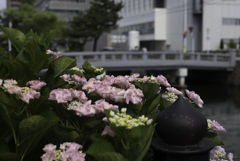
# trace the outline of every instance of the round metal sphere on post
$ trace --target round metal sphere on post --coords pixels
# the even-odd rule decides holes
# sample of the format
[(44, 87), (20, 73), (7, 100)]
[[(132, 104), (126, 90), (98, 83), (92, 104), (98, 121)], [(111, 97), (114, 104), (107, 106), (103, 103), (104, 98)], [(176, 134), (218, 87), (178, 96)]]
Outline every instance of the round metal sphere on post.
[(159, 137), (152, 140), (151, 146), (154, 151), (154, 161), (209, 161), (209, 151), (215, 146), (211, 140), (204, 138), (207, 132), (207, 121), (204, 115), (187, 102), (182, 96), (179, 96), (177, 100), (171, 105), (166, 109), (160, 113), (156, 121), (157, 123), (156, 127), (156, 131)]

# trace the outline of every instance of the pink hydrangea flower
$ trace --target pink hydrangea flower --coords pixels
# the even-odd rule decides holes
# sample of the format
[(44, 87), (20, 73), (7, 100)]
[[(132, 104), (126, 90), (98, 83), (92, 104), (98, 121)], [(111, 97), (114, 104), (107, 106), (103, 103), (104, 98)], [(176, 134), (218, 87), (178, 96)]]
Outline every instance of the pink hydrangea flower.
[(40, 92), (38, 92), (30, 88), (28, 92), (27, 93), (23, 93), (22, 92), (21, 97), (22, 95), (21, 100), (29, 104), (29, 100), (32, 99), (41, 97), (40, 96)]
[(226, 132), (225, 128), (218, 123), (218, 122), (214, 120), (212, 121), (211, 122), (211, 126), (214, 131), (219, 132), (224, 132), (222, 133)]
[(72, 94), (69, 90), (65, 89), (55, 89), (51, 91), (49, 95), (49, 99), (48, 97), (49, 100), (54, 100), (58, 102), (59, 103), (66, 103), (71, 100), (72, 100)]
[(143, 82), (147, 82), (150, 78), (150, 77), (145, 76), (142, 78)]
[(113, 130), (112, 130), (110, 126), (105, 126), (105, 127), (102, 133), (101, 134), (102, 136), (107, 135), (109, 135), (114, 136), (115, 134)]
[(17, 84), (17, 81), (12, 79), (7, 79), (5, 80), (4, 81), (3, 86), (4, 88), (8, 88), (13, 86)]
[(166, 78), (163, 76), (161, 75), (156, 78), (158, 83), (163, 85), (167, 87), (171, 87), (171, 86), (168, 82)]
[(142, 101), (143, 94), (141, 90), (137, 89), (129, 89), (125, 92), (124, 97), (126, 100), (126, 102), (128, 105), (130, 100), (133, 104), (136, 104)]
[(17, 86), (13, 86), (11, 87), (10, 87), (6, 90), (11, 94), (21, 94), (22, 92), (22, 91), (21, 87)]
[(178, 95), (182, 94), (182, 92), (173, 87), (167, 87), (166, 89), (171, 93)]
[(65, 81), (70, 81), (71, 79), (69, 74), (64, 74), (61, 76), (59, 77), (61, 78)]
[(158, 83), (163, 85), (167, 87), (171, 87), (171, 86), (168, 82), (166, 77), (165, 79), (165, 77), (161, 75), (157, 77), (157, 81)]
[(127, 80), (130, 82), (132, 82), (136, 80), (136, 78), (140, 76), (140, 74), (139, 73), (135, 73), (131, 75), (132, 76), (127, 77)]
[(190, 91), (186, 89), (186, 91), (185, 89), (186, 93), (191, 100), (197, 104), (195, 105), (197, 105), (202, 108), (203, 107), (203, 103), (204, 103), (198, 94), (197, 95), (194, 91)]
[(74, 82), (83, 84), (83, 85), (87, 83), (87, 81), (85, 77), (82, 77), (82, 78), (75, 74), (70, 77), (72, 78)]
[(106, 75), (106, 78), (101, 82), (105, 85), (108, 85), (109, 86), (113, 84), (114, 82), (114, 76), (110, 76)]
[(90, 79), (89, 80), (89, 81), (83, 85), (82, 89), (85, 90), (89, 91), (87, 92), (90, 93), (96, 90), (96, 81), (97, 83), (96, 79), (92, 78)]
[(95, 106), (94, 106), (97, 111), (104, 113), (104, 110), (107, 109), (111, 109), (117, 111), (118, 111), (118, 106), (116, 105), (109, 104), (109, 103), (104, 100), (106, 99), (103, 99), (99, 100), (95, 102)]
[(83, 91), (70, 89), (69, 91), (71, 92), (73, 98), (77, 98), (78, 100), (82, 102), (86, 102), (88, 99)]
[(115, 76), (114, 83), (115, 84), (119, 86), (119, 87), (124, 88), (131, 86), (130, 85), (129, 81), (123, 76), (117, 76), (116, 78)]
[(96, 114), (96, 110), (92, 104), (91, 106), (91, 100), (90, 100), (86, 102), (85, 103), (78, 106), (75, 110), (77, 115), (80, 116), (94, 116)]
[(233, 161), (233, 154), (231, 153), (229, 153), (227, 157), (228, 159), (228, 161)]
[(56, 160), (55, 154), (54, 150), (56, 149), (56, 145), (51, 144), (48, 144), (42, 149), (47, 153), (43, 154), (42, 158), (41, 156), (42, 160), (43, 161), (49, 161)]
[(30, 85), (30, 89), (31, 88), (35, 90), (39, 90), (44, 86), (47, 84), (44, 82), (42, 82), (38, 80), (33, 80), (28, 82), (27, 81), (27, 85)]

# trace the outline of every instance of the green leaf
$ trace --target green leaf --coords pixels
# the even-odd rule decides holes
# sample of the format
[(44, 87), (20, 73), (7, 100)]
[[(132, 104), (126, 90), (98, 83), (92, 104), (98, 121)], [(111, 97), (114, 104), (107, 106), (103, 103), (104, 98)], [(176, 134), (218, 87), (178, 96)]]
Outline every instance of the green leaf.
[(126, 139), (133, 144), (136, 144), (137, 143), (141, 140), (146, 136), (146, 131), (152, 131), (153, 127), (152, 129), (152, 125), (146, 125), (144, 126), (139, 126), (132, 129), (126, 134)]
[(63, 72), (76, 66), (76, 60), (68, 57), (66, 56), (62, 56), (54, 60), (51, 64), (51, 68), (53, 69), (54, 73), (54, 78), (55, 78), (61, 74)]
[(134, 85), (140, 89), (142, 90), (143, 86), (143, 83), (141, 82), (134, 82)]
[(86, 153), (94, 157), (96, 160), (101, 161), (126, 161), (126, 159), (120, 154), (116, 152), (112, 144), (107, 141), (103, 140), (102, 140), (94, 143), (90, 146)]
[(58, 139), (62, 142), (74, 142), (79, 136), (79, 134), (75, 131), (71, 131), (64, 129), (60, 126), (57, 126), (53, 128), (53, 130)]
[(141, 102), (137, 104), (134, 104), (130, 102), (129, 105), (129, 106), (133, 112), (137, 115), (139, 115), (142, 110), (142, 103)]
[(210, 139), (212, 142), (213, 140), (214, 146), (220, 146), (225, 144), (221, 141), (221, 140), (216, 137), (212, 137), (207, 139)]
[(103, 117), (94, 117), (96, 118), (91, 118), (86, 124), (87, 127), (90, 128), (94, 128), (95, 129), (101, 127), (102, 123), (103, 123), (102, 120)]
[(214, 132), (210, 131), (208, 131), (205, 136), (207, 138), (212, 138), (218, 136), (218, 134)]
[(1, 153), (0, 156), (0, 160), (3, 161), (20, 161), (21, 157), (21, 155), (14, 153), (8, 152), (4, 152), (6, 153)]
[[(15, 128), (16, 130), (17, 124), (17, 117), (14, 113), (1, 103), (0, 104), (0, 110), (1, 116), (4, 120), (6, 124), (7, 124), (9, 128), (11, 128), (13, 135), (15, 135)], [(13, 136), (15, 137), (17, 136)]]
[(166, 109), (166, 108), (172, 104), (172, 103), (166, 100), (161, 98), (160, 105), (160, 111), (162, 111)]
[(28, 109), (31, 113), (32, 114), (34, 115), (49, 109), (49, 107), (47, 105), (47, 99), (48, 101), (50, 91), (49, 88), (45, 88), (43, 92), (41, 92), (41, 96), (37, 99), (35, 99), (31, 100), (29, 106), (28, 104)]
[(18, 60), (6, 60), (0, 59), (0, 62), (3, 63), (3, 64), (13, 76), (12, 80), (13, 79), (17, 80), (17, 81), (20, 85), (25, 86), (26, 82), (35, 78), (34, 75), (32, 75), (30, 71), (26, 65), (22, 62)]
[(160, 104), (161, 100), (161, 95), (156, 96), (158, 97), (153, 97), (145, 102), (143, 106), (143, 110), (145, 115), (147, 116), (151, 113), (152, 113), (153, 110), (156, 109), (159, 104)]
[(5, 54), (5, 49), (4, 48), (0, 46), (0, 55), (3, 54)]
[(24, 119), (20, 122), (19, 126), (19, 130), (21, 135), (23, 139), (23, 141), (42, 132), (46, 132), (50, 127), (56, 124), (59, 120), (59, 119), (50, 120), (38, 115), (34, 115), (36, 116), (32, 116), (26, 119)]
[(145, 137), (140, 140), (135, 146), (131, 147), (129, 154), (130, 156), (129, 155), (129, 160), (139, 161), (143, 161), (142, 160), (146, 154), (149, 149), (152, 139), (152, 137), (154, 132), (155, 124), (153, 127), (152, 125), (148, 131), (146, 131), (146, 133)]
[(25, 40), (25, 35), (20, 31), (15, 29), (4, 27), (0, 25), (0, 27), (5, 34), (17, 50), (20, 52), (24, 44)]
[(0, 139), (0, 154), (5, 152), (9, 152), (8, 144), (7, 143), (5, 139), (1, 138)]
[(54, 120), (55, 120), (59, 119), (57, 115), (52, 111), (46, 111), (40, 114), (40, 116), (42, 116), (47, 119)]
[(28, 65), (28, 68), (31, 70), (32, 74), (36, 74), (37, 73), (42, 69), (44, 64), (45, 64), (45, 61), (51, 57), (53, 56), (46, 54), (46, 51), (42, 51), (39, 45), (35, 40), (31, 38), (32, 39), (27, 40), (23, 48), (19, 54), (16, 59), (21, 61)]
[[(0, 96), (1, 100), (0, 98), (0, 103), (4, 104), (4, 105), (13, 111), (17, 113), (18, 109), (19, 107), (20, 109), (20, 105), (17, 103), (18, 101), (15, 97), (14, 95), (8, 94), (8, 93), (1, 90), (0, 91)], [(11, 97), (12, 95), (13, 97)]]
[(60, 33), (59, 28), (55, 28), (57, 29), (52, 30), (49, 32), (44, 33), (40, 35), (40, 42), (39, 40), (40, 44), (41, 44), (45, 46), (45, 49), (49, 49), (48, 48), (53, 38), (59, 35)]
[(156, 95), (156, 94), (159, 90), (159, 85), (158, 84), (150, 83), (144, 83), (143, 86), (143, 90), (144, 98), (147, 99), (147, 100)]
[(94, 67), (86, 60), (82, 66), (82, 69), (88, 74), (94, 74), (94, 72), (96, 68)]

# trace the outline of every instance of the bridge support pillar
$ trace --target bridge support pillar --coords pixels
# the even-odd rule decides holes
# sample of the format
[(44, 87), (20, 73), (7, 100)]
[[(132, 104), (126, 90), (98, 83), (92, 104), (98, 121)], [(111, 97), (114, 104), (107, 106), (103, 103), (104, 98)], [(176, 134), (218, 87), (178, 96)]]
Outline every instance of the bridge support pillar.
[(185, 77), (187, 77), (188, 73), (188, 69), (186, 68), (179, 68), (177, 72), (177, 76), (179, 76), (179, 86), (181, 87), (185, 87), (186, 86), (185, 81)]

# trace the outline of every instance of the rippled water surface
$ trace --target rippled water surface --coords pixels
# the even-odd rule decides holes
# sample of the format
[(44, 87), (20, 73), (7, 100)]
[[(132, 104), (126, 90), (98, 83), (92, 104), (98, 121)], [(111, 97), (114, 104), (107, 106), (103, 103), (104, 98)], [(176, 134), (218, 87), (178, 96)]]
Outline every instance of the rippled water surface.
[(200, 110), (206, 117), (212, 120), (215, 120), (225, 128), (227, 132), (225, 133), (221, 133), (219, 134), (219, 138), (223, 141), (225, 145), (223, 146), (225, 149), (227, 153), (232, 152), (234, 155), (234, 161), (240, 161), (240, 88), (233, 87), (225, 85), (202, 85), (198, 84), (200, 85), (188, 85), (188, 89), (190, 90), (194, 90), (195, 92), (199, 94), (204, 102), (204, 108)]

